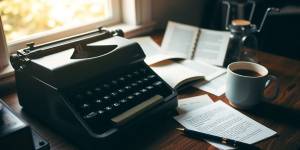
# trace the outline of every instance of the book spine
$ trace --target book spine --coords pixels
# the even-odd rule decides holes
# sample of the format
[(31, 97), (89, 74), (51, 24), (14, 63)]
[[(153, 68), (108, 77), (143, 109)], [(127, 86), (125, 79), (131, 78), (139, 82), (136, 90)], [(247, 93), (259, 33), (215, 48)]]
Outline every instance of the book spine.
[(193, 59), (195, 54), (196, 49), (198, 45), (198, 42), (200, 35), (201, 30), (199, 29), (197, 33), (195, 41), (194, 41), (192, 50), (191, 59)]

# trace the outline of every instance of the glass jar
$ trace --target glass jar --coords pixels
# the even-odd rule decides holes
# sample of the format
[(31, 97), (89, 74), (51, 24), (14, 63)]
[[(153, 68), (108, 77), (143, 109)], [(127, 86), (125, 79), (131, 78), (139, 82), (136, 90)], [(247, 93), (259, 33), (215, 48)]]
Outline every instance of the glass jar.
[(232, 62), (239, 61), (246, 61), (257, 62), (257, 59), (255, 53), (252, 49), (257, 49), (257, 39), (255, 35), (257, 31), (256, 26), (250, 23), (249, 21), (241, 19), (236, 19), (232, 21), (231, 25), (229, 25), (229, 29), (230, 33), (231, 33), (226, 56), (224, 65), (225, 67)]

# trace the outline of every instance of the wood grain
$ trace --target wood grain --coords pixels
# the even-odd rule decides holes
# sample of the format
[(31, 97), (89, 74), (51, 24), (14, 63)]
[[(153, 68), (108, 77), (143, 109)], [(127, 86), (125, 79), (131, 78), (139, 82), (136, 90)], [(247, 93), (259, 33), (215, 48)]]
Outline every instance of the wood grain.
[[(295, 150), (300, 148), (300, 68), (300, 61), (290, 59), (265, 53), (259, 51), (255, 51), (261, 64), (265, 66), (269, 69), (271, 74), (275, 75), (279, 78), (281, 86), (279, 98), (272, 102), (266, 102), (251, 110), (241, 112), (279, 133), (277, 135), (255, 144), (260, 148), (270, 150), (275, 150), (279, 149), (286, 150)], [(182, 127), (173, 118), (166, 118), (154, 123), (150, 123), (151, 126), (144, 125), (138, 128), (141, 129), (127, 136), (128, 145), (124, 146), (124, 149), (153, 149), (176, 150), (196, 150), (201, 149), (214, 150), (216, 148), (205, 142), (188, 138), (180, 134), (176, 129), (176, 127)], [(23, 112), (18, 102), (17, 94), (14, 92), (1, 97), (28, 122), (32, 125), (32, 127), (50, 142), (51, 148), (53, 150), (65, 150), (78, 149), (74, 145), (60, 135), (55, 132), (45, 125)], [(196, 96), (208, 93), (192, 88), (188, 88), (181, 92), (180, 91), (178, 98), (182, 98)], [(227, 98), (223, 95), (219, 97), (209, 94), (208, 94), (214, 101), (221, 100), (228, 103)], [(155, 41), (160, 44), (162, 40), (162, 35), (160, 31), (158, 34), (153, 34), (152, 36)], [(266, 90), (266, 94), (270, 94), (272, 91), (272, 86)]]

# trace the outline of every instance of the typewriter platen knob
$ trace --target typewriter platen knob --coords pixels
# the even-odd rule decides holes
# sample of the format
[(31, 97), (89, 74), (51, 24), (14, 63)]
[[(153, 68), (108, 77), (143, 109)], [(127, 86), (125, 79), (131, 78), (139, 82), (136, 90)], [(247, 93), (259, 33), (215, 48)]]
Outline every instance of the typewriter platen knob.
[(33, 42), (29, 42), (31, 43), (27, 43), (26, 45), (28, 48), (28, 50), (33, 50), (34, 48), (35, 43)]
[(18, 54), (13, 54), (10, 56), (10, 60), (12, 67), (16, 70), (18, 70), (20, 65), (19, 61), (19, 57)]
[(121, 29), (117, 29), (117, 30), (112, 31), (114, 36), (119, 36), (124, 37), (124, 33)]
[(29, 42), (31, 43), (26, 43), (27, 48), (23, 49), (23, 52), (28, 53), (30, 53), (33, 49), (34, 51), (34, 44), (36, 43), (33, 42)]

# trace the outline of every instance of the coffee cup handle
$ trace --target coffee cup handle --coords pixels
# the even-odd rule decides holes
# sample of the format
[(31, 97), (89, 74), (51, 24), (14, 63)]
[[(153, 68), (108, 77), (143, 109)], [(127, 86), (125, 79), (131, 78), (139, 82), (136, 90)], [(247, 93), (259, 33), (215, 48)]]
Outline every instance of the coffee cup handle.
[(265, 89), (267, 89), (271, 83), (271, 82), (275, 82), (275, 89), (272, 95), (270, 96), (265, 96), (265, 99), (271, 101), (275, 99), (276, 99), (279, 94), (280, 85), (279, 81), (277, 77), (273, 75), (268, 75), (268, 78), (265, 85)]

